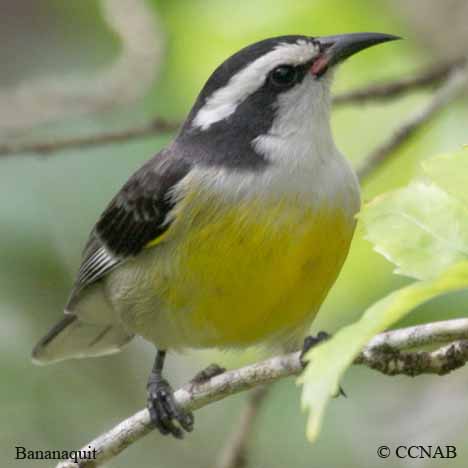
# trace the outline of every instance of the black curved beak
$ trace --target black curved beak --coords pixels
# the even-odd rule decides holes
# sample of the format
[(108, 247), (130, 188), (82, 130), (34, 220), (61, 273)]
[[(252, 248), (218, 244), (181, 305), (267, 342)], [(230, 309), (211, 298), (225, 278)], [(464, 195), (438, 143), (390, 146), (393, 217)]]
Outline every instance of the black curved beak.
[(312, 72), (316, 75), (322, 75), (326, 69), (343, 61), (358, 52), (378, 44), (401, 39), (400, 37), (393, 35), (378, 33), (351, 33), (340, 35), (319, 37), (315, 39), (321, 50), (320, 56), (316, 62), (312, 67)]

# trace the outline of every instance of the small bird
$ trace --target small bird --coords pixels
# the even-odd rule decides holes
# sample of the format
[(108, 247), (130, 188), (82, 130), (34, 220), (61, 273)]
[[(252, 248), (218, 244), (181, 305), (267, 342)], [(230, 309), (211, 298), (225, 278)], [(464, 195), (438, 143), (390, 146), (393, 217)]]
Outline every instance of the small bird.
[(313, 320), (337, 276), (348, 252), (355, 227), (355, 216), (360, 206), (360, 192), (356, 175), (333, 141), (330, 125), (330, 88), (334, 67), (348, 57), (370, 46), (399, 38), (381, 33), (356, 33), (322, 37), (291, 35), (271, 38), (250, 45), (231, 56), (212, 73), (174, 140), (134, 173), (111, 201), (91, 231), (71, 295), (65, 309), (65, 315), (33, 349), (33, 359), (37, 364), (114, 353), (139, 334), (158, 348), (148, 383), (148, 408), (152, 422), (161, 432), (180, 438), (193, 428), (193, 415), (177, 407), (170, 384), (162, 375), (166, 351), (188, 348), (212, 348), (237, 349), (261, 344), (284, 350), (299, 349)]

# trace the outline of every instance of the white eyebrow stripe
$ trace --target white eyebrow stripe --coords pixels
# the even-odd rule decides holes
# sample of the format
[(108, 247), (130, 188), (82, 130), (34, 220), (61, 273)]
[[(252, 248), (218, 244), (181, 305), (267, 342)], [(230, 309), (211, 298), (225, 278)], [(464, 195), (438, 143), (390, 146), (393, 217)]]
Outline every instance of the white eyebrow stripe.
[(207, 99), (204, 105), (197, 113), (192, 122), (192, 126), (206, 131), (212, 124), (227, 118), (234, 113), (239, 104), (256, 91), (262, 86), (267, 75), (274, 67), (282, 64), (299, 65), (312, 59), (318, 53), (318, 47), (311, 42), (304, 40), (300, 40), (293, 44), (285, 43), (281, 43), (274, 49), (270, 52), (262, 56), (234, 75), (224, 87), (217, 90)]

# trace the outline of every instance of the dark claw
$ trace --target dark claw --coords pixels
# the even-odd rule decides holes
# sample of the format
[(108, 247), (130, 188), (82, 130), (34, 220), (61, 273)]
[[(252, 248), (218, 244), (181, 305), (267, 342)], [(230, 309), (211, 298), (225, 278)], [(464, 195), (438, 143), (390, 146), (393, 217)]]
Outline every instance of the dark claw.
[(325, 341), (330, 338), (331, 335), (326, 332), (321, 331), (315, 336), (308, 336), (304, 338), (303, 346), (301, 351), (300, 358), (303, 367), (306, 367), (307, 363), (302, 359), (308, 351), (320, 343)]
[[(148, 408), (152, 424), (164, 435), (170, 434), (179, 439), (183, 439), (183, 429), (188, 432), (193, 430), (193, 417), (192, 413), (186, 412), (180, 409), (174, 400), (172, 388), (166, 380), (156, 376), (148, 381)], [(182, 426), (177, 426), (174, 421), (176, 421)]]
[[(304, 340), (303, 347), (301, 351), (300, 358), (302, 365), (304, 368), (307, 366), (307, 362), (303, 360), (304, 355), (312, 348), (318, 344), (325, 341), (331, 337), (331, 335), (324, 331), (320, 331), (316, 336), (307, 336)], [(335, 397), (343, 396), (344, 397), (348, 397), (340, 385), (338, 392)]]
[(167, 389), (163, 388), (159, 391), (159, 395), (155, 401), (155, 406), (159, 421), (160, 425), (162, 426), (165, 433), (171, 433), (174, 437), (179, 438), (183, 438), (183, 433), (181, 429), (174, 424), (173, 419), (175, 417), (170, 404), (172, 400), (172, 393), (169, 393)]
[(341, 386), (339, 386), (338, 393), (336, 396), (336, 397), (343, 396), (345, 398), (347, 398), (347, 395)]
[(165, 394), (164, 404), (165, 402), (165, 408), (167, 413), (172, 415), (172, 418), (176, 419), (184, 430), (188, 432), (192, 431), (193, 429), (194, 418), (192, 412), (186, 412), (180, 409), (176, 404), (173, 398), (173, 393)]
[(164, 409), (161, 399), (157, 392), (151, 392), (148, 396), (148, 409), (150, 413), (150, 417), (153, 424), (161, 433), (165, 435), (171, 433), (170, 429), (166, 423), (168, 416)]
[(227, 368), (224, 368), (215, 363), (212, 363), (207, 367), (199, 372), (191, 379), (190, 383), (194, 385), (203, 383), (211, 379), (211, 378), (221, 374), (225, 372)]

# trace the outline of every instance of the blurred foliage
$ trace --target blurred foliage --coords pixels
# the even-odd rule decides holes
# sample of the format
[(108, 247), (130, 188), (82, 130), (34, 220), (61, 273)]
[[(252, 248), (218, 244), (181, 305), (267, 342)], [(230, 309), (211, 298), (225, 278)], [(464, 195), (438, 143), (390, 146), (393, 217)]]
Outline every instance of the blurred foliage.
[[(468, 173), (467, 168), (468, 150), (443, 155), (424, 161), (426, 179), (413, 181), (405, 188), (379, 196), (362, 210), (359, 217), (364, 223), (367, 233), (366, 237), (373, 242), (376, 250), (398, 266), (396, 272), (421, 280), (391, 293), (368, 308), (357, 322), (340, 330), (333, 338), (307, 354), (309, 365), (298, 381), (303, 384), (302, 405), (310, 411), (307, 433), (310, 440), (314, 441), (318, 436), (327, 403), (336, 394), (341, 377), (365, 344), (375, 335), (389, 328), (415, 308), (433, 298), (468, 288), (468, 212), (466, 202), (468, 198)], [(447, 187), (448, 193), (437, 186), (431, 178), (443, 187)]]
[(308, 438), (314, 442), (317, 438), (323, 422), (324, 411), (331, 398), (338, 394), (340, 380), (346, 370), (352, 363), (364, 346), (377, 334), (387, 329), (419, 305), (437, 296), (468, 288), (468, 261), (449, 267), (433, 279), (414, 283), (391, 293), (368, 308), (357, 322), (341, 329), (329, 340), (321, 345), (311, 349), (305, 357), (310, 362), (298, 381), (303, 384), (302, 403), (304, 408), (309, 410), (310, 414), (307, 427)]
[[(73, 449), (143, 406), (147, 374), (154, 350), (141, 340), (119, 355), (94, 360), (72, 361), (40, 369), (29, 362), (32, 345), (60, 316), (78, 265), (81, 249), (99, 213), (132, 171), (169, 141), (169, 135), (135, 142), (88, 150), (67, 151), (47, 158), (21, 157), (0, 160), (0, 209), (2, 224), (0, 251), (0, 336), (2, 380), (0, 387), (0, 465), (13, 466), (15, 444), (33, 448)], [(388, 32), (411, 38), (392, 46), (382, 46), (358, 55), (343, 66), (336, 79), (335, 92), (376, 80), (408, 75), (431, 60), (431, 51), (420, 47), (408, 19), (384, 0), (300, 0), (292, 2), (257, 0), (152, 0), (150, 4), (163, 25), (169, 43), (160, 77), (140, 102), (110, 112), (52, 123), (12, 136), (23, 139), (38, 139), (91, 133), (134, 125), (156, 115), (183, 120), (204, 81), (220, 61), (246, 44), (265, 37), (290, 33), (317, 35), (370, 30)], [(450, 443), (461, 446), (467, 435), (466, 369), (446, 378), (390, 379), (363, 369), (353, 369), (342, 383), (351, 397), (332, 402), (319, 441), (311, 447), (304, 437), (305, 416), (300, 414), (298, 390), (288, 381), (276, 385), (260, 417), (251, 455), (253, 466), (284, 467), (337, 466), (360, 467), (377, 465), (376, 448), (383, 443)], [(27, 77), (61, 73), (78, 77), (111, 61), (119, 52), (119, 44), (101, 16), (97, 0), (70, 2), (54, 0), (12, 2), (1, 0), (1, 60), (0, 87), (11, 86)], [(244, 396), (240, 395), (197, 412), (196, 430), (182, 443), (151, 435), (111, 462), (110, 467), (210, 466), (234, 423)], [(347, 263), (313, 327), (331, 332), (357, 319), (365, 308), (391, 290), (406, 284), (407, 280), (391, 275), (391, 264), (374, 252), (359, 226)], [(467, 141), (467, 101), (462, 101), (450, 107), (427, 129), (412, 140), (364, 187), (363, 200), (407, 183), (421, 159), (441, 152), (452, 151)], [(333, 127), (337, 144), (355, 165), (393, 130), (401, 119), (429, 97), (426, 91), (386, 105), (339, 108), (333, 115)], [(209, 351), (169, 357), (168, 376), (176, 385), (187, 380), (196, 370), (214, 360), (231, 367), (259, 357), (257, 349), (238, 356)], [(468, 295), (457, 294), (417, 309), (411, 316), (412, 323), (467, 314)], [(449, 461), (451, 468), (466, 466), (466, 454), (461, 453), (458, 459)], [(21, 462), (21, 466), (51, 466), (46, 462)], [(400, 466), (398, 460), (385, 460), (387, 468)]]
[(433, 278), (458, 261), (466, 260), (468, 256), (468, 151), (464, 150), (457, 153), (446, 154), (424, 161), (425, 179), (420, 177), (410, 183), (407, 187), (381, 195), (366, 206), (359, 216), (363, 222), (367, 232), (366, 237), (375, 245), (375, 250), (397, 265), (397, 273), (420, 279)]

